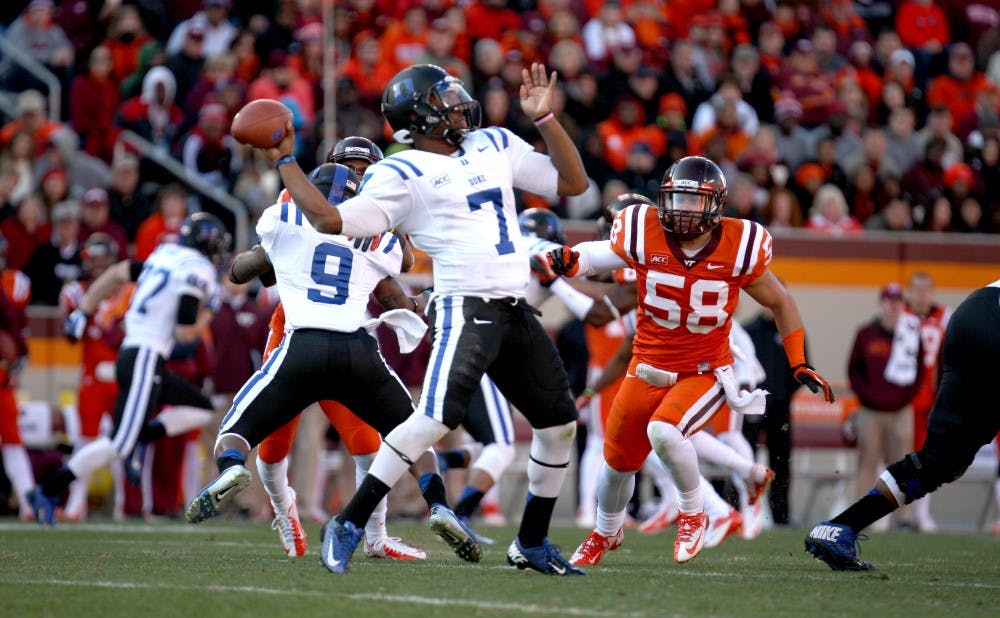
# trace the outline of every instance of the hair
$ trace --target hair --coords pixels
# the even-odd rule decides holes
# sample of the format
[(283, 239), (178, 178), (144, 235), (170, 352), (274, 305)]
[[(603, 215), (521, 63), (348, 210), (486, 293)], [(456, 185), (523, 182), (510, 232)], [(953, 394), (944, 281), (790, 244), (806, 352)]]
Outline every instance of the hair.
[(779, 197), (787, 197), (790, 204), (791, 210), (789, 217), (789, 225), (795, 227), (801, 227), (803, 223), (802, 210), (799, 201), (794, 192), (787, 188), (783, 187), (775, 187), (769, 192), (768, 199), (761, 211), (761, 218), (765, 226), (769, 225), (773, 220), (775, 216), (775, 208), (774, 204)]

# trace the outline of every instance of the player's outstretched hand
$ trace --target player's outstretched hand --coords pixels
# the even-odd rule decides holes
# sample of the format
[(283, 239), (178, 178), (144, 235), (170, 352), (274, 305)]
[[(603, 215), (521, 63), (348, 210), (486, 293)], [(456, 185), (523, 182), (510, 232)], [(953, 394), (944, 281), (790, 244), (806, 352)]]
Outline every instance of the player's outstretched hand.
[(65, 336), (74, 342), (81, 340), (84, 334), (88, 318), (87, 314), (81, 309), (76, 309), (65, 318), (63, 324), (63, 331)]
[(546, 68), (544, 64), (535, 62), (528, 68), (522, 69), (522, 75), (523, 83), (520, 87), (520, 102), (523, 113), (530, 118), (535, 119), (552, 112), (552, 94), (557, 83), (556, 71), (552, 72), (550, 77), (546, 73)]
[(292, 119), (288, 119), (285, 128), (285, 135), (279, 143), (273, 147), (264, 149), (264, 153), (268, 160), (273, 164), (283, 157), (288, 156), (293, 154), (295, 147), (295, 132)]
[(551, 269), (545, 253), (531, 255), (529, 262), (532, 273), (539, 281), (542, 286), (548, 287), (558, 279), (560, 276)]
[(562, 246), (546, 253), (550, 269), (555, 273), (561, 275), (571, 277), (575, 276), (579, 269), (579, 253), (568, 246)]
[(801, 384), (806, 386), (814, 393), (819, 393), (821, 390), (825, 400), (830, 403), (834, 403), (835, 397), (830, 385), (810, 364), (801, 364), (792, 368), (794, 378)]

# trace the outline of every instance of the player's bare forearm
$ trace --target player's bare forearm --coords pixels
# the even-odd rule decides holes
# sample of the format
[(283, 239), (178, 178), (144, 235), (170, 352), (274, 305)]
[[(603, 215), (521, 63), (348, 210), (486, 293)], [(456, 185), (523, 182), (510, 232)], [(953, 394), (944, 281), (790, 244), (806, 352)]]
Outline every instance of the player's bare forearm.
[(579, 151), (568, 134), (558, 120), (554, 118), (537, 126), (539, 131), (546, 144), (549, 156), (558, 173), (558, 180), (557, 191), (560, 196), (570, 196), (582, 194), (589, 187), (588, 178)]
[(773, 312), (776, 326), (779, 332), (783, 337), (794, 331), (803, 327), (803, 321), (796, 302), (773, 273), (769, 271), (745, 288), (746, 292), (760, 304)]
[(422, 310), (417, 300), (407, 294), (400, 284), (393, 277), (385, 277), (376, 286), (373, 292), (377, 301), (387, 310), (400, 309), (407, 309), (422, 315)]
[(625, 337), (615, 355), (609, 360), (602, 373), (589, 387), (596, 393), (600, 393), (611, 385), (619, 378), (626, 373), (628, 366), (632, 359), (633, 341), (632, 337)]
[(297, 208), (304, 214), (314, 228), (322, 233), (339, 234), (342, 229), (342, 220), (339, 210), (335, 207), (330, 205), (326, 198), (309, 180), (297, 162), (292, 161), (278, 166), (278, 169), (285, 186), (291, 195)]
[(123, 260), (104, 271), (88, 288), (80, 304), (80, 308), (86, 315), (93, 315), (101, 301), (107, 298), (122, 285), (130, 280), (131, 260)]
[[(602, 326), (634, 309), (637, 304), (635, 285), (601, 284), (608, 292), (595, 299), (596, 301), (588, 312), (584, 319), (586, 323), (596, 326)], [(587, 280), (573, 279), (574, 283)]]
[(250, 250), (237, 254), (232, 261), (229, 272), (229, 278), (231, 282), (238, 284), (248, 283), (257, 277), (261, 277), (263, 283), (269, 271), (273, 275), (273, 268), (263, 248), (259, 245), (255, 245)]

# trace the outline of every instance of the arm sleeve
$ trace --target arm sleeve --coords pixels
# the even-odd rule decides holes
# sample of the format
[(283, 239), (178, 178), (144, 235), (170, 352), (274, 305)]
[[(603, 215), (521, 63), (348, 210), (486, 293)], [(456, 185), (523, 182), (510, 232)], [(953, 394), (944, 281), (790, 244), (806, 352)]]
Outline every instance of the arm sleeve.
[(513, 185), (517, 188), (548, 198), (558, 198), (558, 171), (552, 162), (549, 156), (538, 152), (527, 142), (506, 129), (498, 128), (489, 128), (490, 133), (499, 132), (500, 143), (510, 144), (508, 150), (512, 168)]
[(370, 237), (384, 232), (393, 226), (388, 212), (376, 201), (365, 196), (358, 196), (345, 202), (339, 207), (343, 223), (341, 234), (354, 237)]
[(579, 270), (576, 276), (586, 276), (629, 266), (623, 259), (613, 251), (610, 241), (588, 241), (576, 245), (572, 248), (579, 253)]

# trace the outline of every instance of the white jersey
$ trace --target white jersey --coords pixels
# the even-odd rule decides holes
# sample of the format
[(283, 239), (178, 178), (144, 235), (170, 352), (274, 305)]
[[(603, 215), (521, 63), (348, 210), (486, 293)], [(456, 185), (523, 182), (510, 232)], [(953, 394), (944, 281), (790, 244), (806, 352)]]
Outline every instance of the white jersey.
[(135, 290), (124, 318), (126, 336), (121, 347), (144, 347), (151, 348), (164, 358), (168, 357), (174, 345), (174, 335), (181, 296), (189, 295), (199, 299), (204, 306), (217, 307), (219, 300), (219, 288), (217, 271), (212, 262), (198, 250), (176, 244), (168, 243), (159, 245), (145, 261)]
[(378, 283), (387, 276), (398, 276), (402, 265), (402, 250), (397, 236), (387, 235), (375, 250), (362, 251), (354, 249), (352, 240), (345, 236), (325, 234), (316, 231), (292, 201), (282, 201), (266, 209), (260, 217), (256, 229), (264, 249), (275, 271), (279, 296), (284, 307), (286, 331), (304, 328), (313, 328), (350, 333), (360, 328), (365, 320), (369, 295)]
[(391, 226), (410, 235), (414, 245), (432, 257), (435, 293), (495, 298), (524, 296), (530, 280), (528, 245), (521, 236), (515, 206), (514, 187), (552, 198), (556, 195), (558, 174), (548, 157), (536, 152), (529, 144), (506, 129), (492, 127), (467, 133), (458, 151), (449, 156), (411, 149), (399, 152), (369, 167), (361, 187), (361, 195), (370, 199), (386, 214)]

